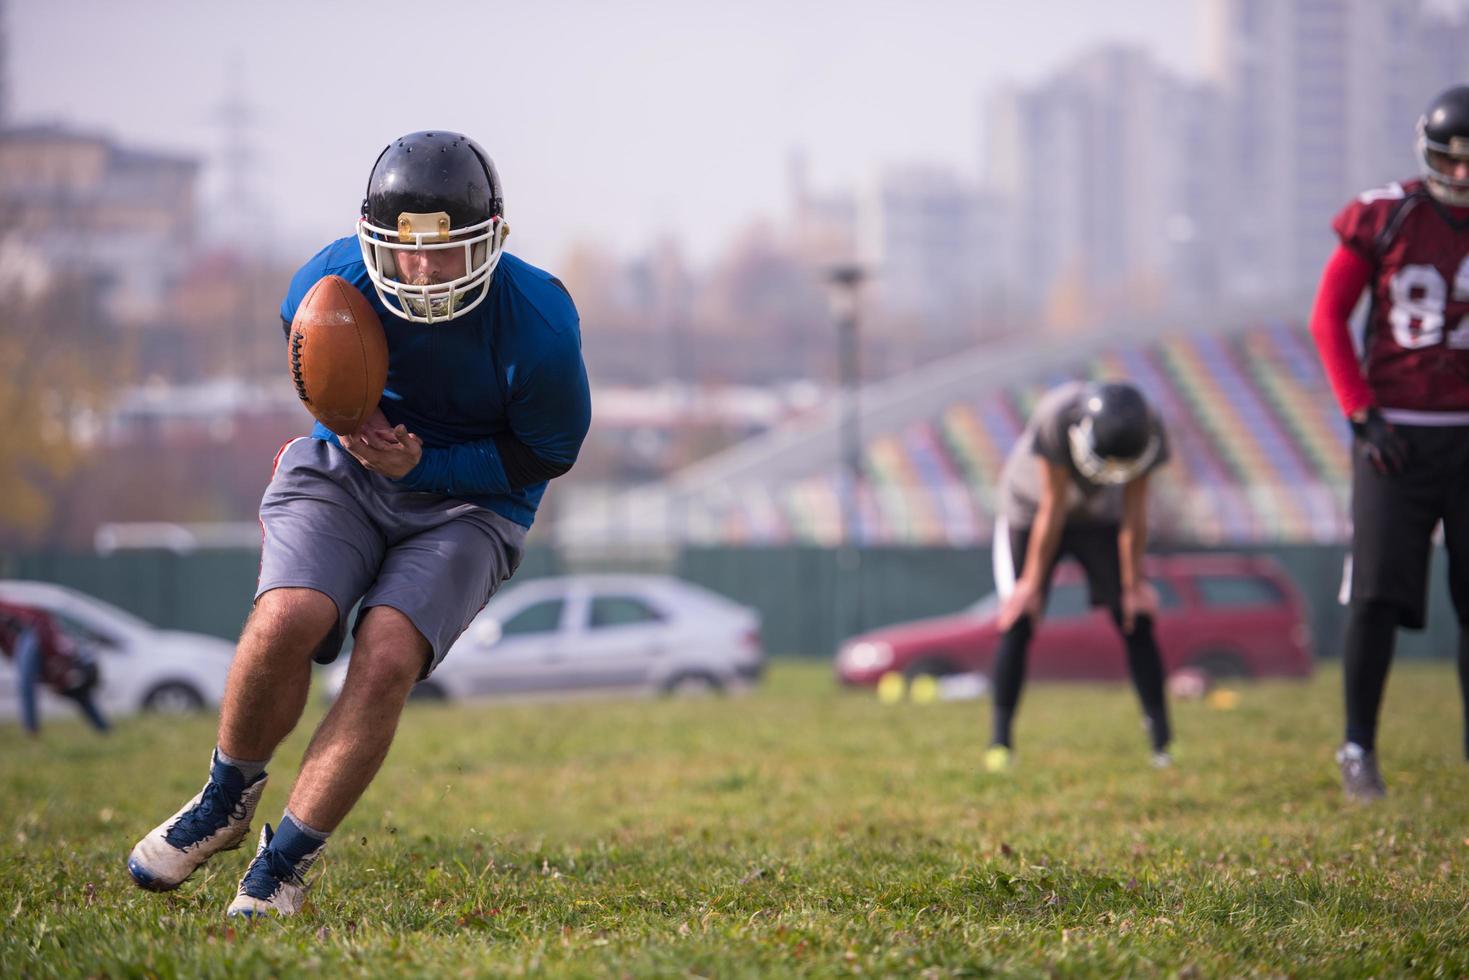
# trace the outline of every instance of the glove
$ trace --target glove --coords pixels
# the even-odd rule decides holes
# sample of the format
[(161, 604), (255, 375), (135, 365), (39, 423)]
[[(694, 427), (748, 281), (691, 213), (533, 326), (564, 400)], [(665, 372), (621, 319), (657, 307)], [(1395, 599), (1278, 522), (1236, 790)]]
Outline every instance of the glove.
[(1393, 426), (1382, 417), (1378, 408), (1368, 408), (1365, 421), (1351, 421), (1351, 428), (1358, 441), (1360, 451), (1381, 474), (1394, 475), (1402, 471), (1410, 454), (1409, 446), (1397, 434)]

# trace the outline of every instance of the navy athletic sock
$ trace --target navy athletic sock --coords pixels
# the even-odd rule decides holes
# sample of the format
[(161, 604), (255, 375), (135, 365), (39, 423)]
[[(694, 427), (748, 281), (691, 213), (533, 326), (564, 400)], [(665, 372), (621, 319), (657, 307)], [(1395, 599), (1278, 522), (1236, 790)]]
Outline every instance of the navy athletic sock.
[(1398, 607), (1382, 601), (1366, 600), (1352, 603), (1345, 635), (1343, 658), (1346, 712), (1345, 741), (1359, 745), (1366, 751), (1374, 751), (1379, 712), (1386, 681), (1393, 656), (1398, 618)]
[(216, 745), (210, 777), (224, 787), (232, 784), (225, 781), (226, 774), (221, 772), (221, 767), (234, 770), (242, 780), (241, 787), (250, 785), (267, 767), (269, 760), (258, 761), (240, 760), (228, 755)]
[(1025, 677), (1028, 646), (1033, 634), (1033, 625), (1030, 615), (1023, 616), (1002, 636), (994, 663), (994, 695), (992, 744), (1013, 747), (1012, 731), (1013, 723)]
[(1139, 615), (1134, 618), (1134, 631), (1123, 636), (1130, 675), (1147, 720), (1151, 744), (1154, 751), (1165, 751), (1171, 740), (1171, 731), (1166, 704), (1163, 666), (1153, 627), (1152, 616)]
[(314, 829), (301, 822), (286, 809), (268, 847), (290, 860), (294, 864), (323, 844), (329, 838), (330, 833)]

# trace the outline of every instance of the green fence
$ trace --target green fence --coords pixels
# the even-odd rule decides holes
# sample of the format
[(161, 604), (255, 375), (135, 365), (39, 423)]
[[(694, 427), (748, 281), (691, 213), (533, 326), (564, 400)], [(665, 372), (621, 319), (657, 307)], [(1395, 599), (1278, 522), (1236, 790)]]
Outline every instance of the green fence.
[[(827, 655), (835, 650), (839, 622), (852, 622), (837, 605), (837, 555), (827, 548), (716, 549), (686, 549), (678, 559), (674, 572), (763, 611), (766, 646), (773, 652)], [(918, 617), (942, 615), (961, 610), (994, 590), (990, 549), (864, 549), (860, 563), (860, 623), (863, 630)], [(1280, 562), (1302, 592), (1307, 605), (1318, 656), (1337, 657), (1345, 610), (1338, 601), (1345, 547), (1332, 545), (1282, 545), (1227, 549), (1232, 553), (1265, 554)], [(1410, 657), (1453, 657), (1456, 651), (1457, 627), (1443, 572), (1445, 558), (1441, 551), (1435, 555), (1428, 629), (1400, 634), (1398, 653)]]
[[(0, 578), (38, 580), (58, 583), (83, 591), (129, 611), (158, 627), (203, 632), (231, 639), (237, 636), (249, 610), (259, 570), (259, 551), (251, 549), (201, 550), (185, 553), (146, 549), (129, 550), (109, 554), (65, 553), (0, 554)], [(545, 549), (530, 549), (517, 572), (517, 578), (555, 574), (560, 568), (554, 553)]]
[[(858, 571), (838, 573), (840, 556), (830, 549), (803, 547), (771, 548), (688, 548), (671, 556), (628, 555), (625, 562), (598, 561), (599, 568), (660, 568), (760, 610), (765, 644), (771, 653), (829, 656), (850, 623), (864, 629), (963, 609), (993, 589), (989, 549), (933, 549), (887, 548), (862, 550)], [(158, 551), (124, 551), (108, 555), (52, 553), (0, 555), (0, 578), (38, 579), (68, 585), (118, 605), (159, 626), (234, 637), (246, 617), (258, 570), (258, 552), (247, 550), (217, 550), (180, 554)], [(1319, 656), (1336, 656), (1344, 609), (1335, 602), (1344, 551), (1340, 546), (1277, 546), (1245, 550), (1271, 555), (1282, 563), (1306, 595)], [(1436, 554), (1428, 630), (1402, 635), (1398, 649), (1402, 656), (1451, 657), (1456, 649), (1456, 624), (1443, 576), (1444, 557)], [(530, 547), (516, 580), (578, 569), (550, 549)], [(838, 590), (839, 581), (858, 586)]]

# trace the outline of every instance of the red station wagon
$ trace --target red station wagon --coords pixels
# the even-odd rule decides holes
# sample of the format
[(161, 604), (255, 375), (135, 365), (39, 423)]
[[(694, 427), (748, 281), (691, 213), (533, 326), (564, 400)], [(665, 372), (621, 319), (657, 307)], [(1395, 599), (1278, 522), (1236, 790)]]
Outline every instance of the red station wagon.
[[(1160, 610), (1156, 627), (1166, 672), (1192, 666), (1216, 678), (1309, 677), (1313, 664), (1311, 639), (1304, 599), (1279, 564), (1268, 557), (1209, 553), (1150, 557), (1146, 573), (1159, 592)], [(844, 642), (836, 658), (837, 678), (848, 685), (873, 685), (888, 672), (899, 672), (908, 677), (974, 672), (990, 674), (1000, 635), (995, 623), (999, 602), (992, 594), (959, 614), (884, 627)], [(1127, 675), (1124, 649), (1107, 610), (1089, 607), (1086, 583), (1079, 567), (1068, 561), (1057, 570), (1046, 612), (1029, 650), (1027, 676), (1039, 680), (1124, 680)]]

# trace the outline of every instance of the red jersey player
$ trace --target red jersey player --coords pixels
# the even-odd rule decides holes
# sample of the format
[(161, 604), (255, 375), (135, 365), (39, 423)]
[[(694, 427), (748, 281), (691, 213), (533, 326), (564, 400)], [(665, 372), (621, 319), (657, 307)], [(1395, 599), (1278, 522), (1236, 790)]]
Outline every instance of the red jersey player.
[[(1435, 97), (1417, 126), (1423, 178), (1368, 191), (1346, 206), (1332, 224), (1341, 242), (1325, 267), (1310, 325), (1335, 395), (1355, 434), (1353, 468), (1353, 542), (1345, 585), (1350, 604), (1344, 651), (1346, 738), (1337, 756), (1347, 797), (1367, 803), (1386, 794), (1374, 749), (1378, 714), (1398, 627), (1424, 627), (1431, 537), (1441, 520), (1449, 557), (1450, 590), (1460, 625), (1457, 668), (1469, 726), (1469, 86), (1457, 86)], [(1370, 308), (1360, 362), (1352, 343), (1347, 320), (1365, 288), (1370, 294)]]

